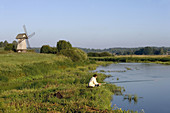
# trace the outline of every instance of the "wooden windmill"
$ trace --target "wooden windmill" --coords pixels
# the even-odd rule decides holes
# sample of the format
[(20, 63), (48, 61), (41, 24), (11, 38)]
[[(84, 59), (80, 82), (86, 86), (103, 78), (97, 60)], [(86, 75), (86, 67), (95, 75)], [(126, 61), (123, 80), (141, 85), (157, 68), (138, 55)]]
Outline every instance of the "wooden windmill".
[(29, 49), (30, 49), (30, 45), (28, 39), (29, 39), (36, 34), (35, 33), (34, 31), (31, 35), (26, 34), (28, 33), (27, 32), (25, 25), (23, 26), (25, 33), (21, 33), (16, 36), (16, 38), (18, 41), (17, 48), (17, 52), (26, 52), (28, 48)]

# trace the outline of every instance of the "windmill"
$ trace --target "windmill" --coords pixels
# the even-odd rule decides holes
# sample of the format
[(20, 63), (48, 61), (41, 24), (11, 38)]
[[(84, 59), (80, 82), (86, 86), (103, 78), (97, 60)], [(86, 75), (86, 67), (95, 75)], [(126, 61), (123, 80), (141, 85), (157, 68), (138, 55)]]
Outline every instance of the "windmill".
[(25, 33), (21, 33), (16, 36), (16, 38), (18, 41), (17, 48), (17, 52), (26, 52), (27, 49), (30, 49), (30, 45), (28, 39), (29, 39), (36, 34), (35, 33), (34, 31), (32, 34), (28, 35), (26, 28), (26, 27), (24, 24), (23, 26)]

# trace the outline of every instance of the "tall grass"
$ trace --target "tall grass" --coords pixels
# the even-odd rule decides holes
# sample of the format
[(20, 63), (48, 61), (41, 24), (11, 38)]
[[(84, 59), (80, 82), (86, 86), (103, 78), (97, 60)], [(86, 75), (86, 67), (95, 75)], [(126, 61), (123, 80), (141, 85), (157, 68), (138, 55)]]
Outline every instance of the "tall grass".
[[(94, 70), (98, 65), (107, 64), (105, 63), (91, 61), (79, 62), (72, 62), (69, 58), (62, 56), (32, 53), (18, 54), (12, 53), (14, 54), (0, 54), (0, 112), (57, 112), (55, 111), (62, 112), (105, 112), (103, 111), (112, 112), (119, 112), (119, 110), (112, 111), (110, 103), (111, 97), (116, 89), (121, 89), (113, 84), (107, 84), (100, 87), (94, 88), (88, 88), (86, 87), (90, 79), (94, 73), (88, 70)], [(100, 83), (105, 79), (106, 75), (99, 73), (97, 78)], [(56, 97), (56, 92), (60, 92), (63, 97), (60, 99)]]
[(106, 61), (121, 62), (143, 62), (150, 63), (148, 62), (160, 63), (165, 64), (163, 63), (167, 64), (170, 64), (170, 56), (166, 55), (157, 55), (159, 56), (155, 55), (149, 55), (151, 56), (147, 55), (132, 55), (134, 56), (126, 55), (128, 56), (123, 56), (107, 57), (92, 57), (88, 58), (91, 60), (100, 61)]

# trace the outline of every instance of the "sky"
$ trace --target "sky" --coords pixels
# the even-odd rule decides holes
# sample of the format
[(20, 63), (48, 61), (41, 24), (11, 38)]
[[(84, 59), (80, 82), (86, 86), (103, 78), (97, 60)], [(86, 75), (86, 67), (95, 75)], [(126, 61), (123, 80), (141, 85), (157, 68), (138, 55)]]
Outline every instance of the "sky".
[(170, 0), (0, 0), (0, 41), (6, 40), (11, 43), (16, 37), (18, 33), (24, 33), (23, 25), (26, 25), (27, 30), (29, 35), (30, 34), (35, 31), (35, 36), (29, 39), (31, 47), (40, 47), (43, 45), (57, 46), (56, 45), (59, 40), (66, 40), (70, 42), (74, 47), (91, 48), (98, 48), (100, 49), (116, 47), (143, 47), (147, 46), (170, 47)]

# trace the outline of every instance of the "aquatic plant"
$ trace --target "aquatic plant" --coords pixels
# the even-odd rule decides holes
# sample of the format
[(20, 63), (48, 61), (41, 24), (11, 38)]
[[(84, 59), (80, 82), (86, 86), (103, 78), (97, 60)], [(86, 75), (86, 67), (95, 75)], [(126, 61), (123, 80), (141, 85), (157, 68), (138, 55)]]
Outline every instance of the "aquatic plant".
[(157, 63), (170, 65), (170, 57), (166, 55), (135, 55), (131, 56), (127, 55), (122, 55), (122, 56), (102, 57), (89, 57), (90, 60), (101, 61), (108, 61), (106, 62), (110, 61), (115, 63), (120, 62), (142, 62), (147, 63), (145, 62), (150, 63)]
[(128, 67), (124, 67), (128, 70), (132, 70), (132, 69)]

